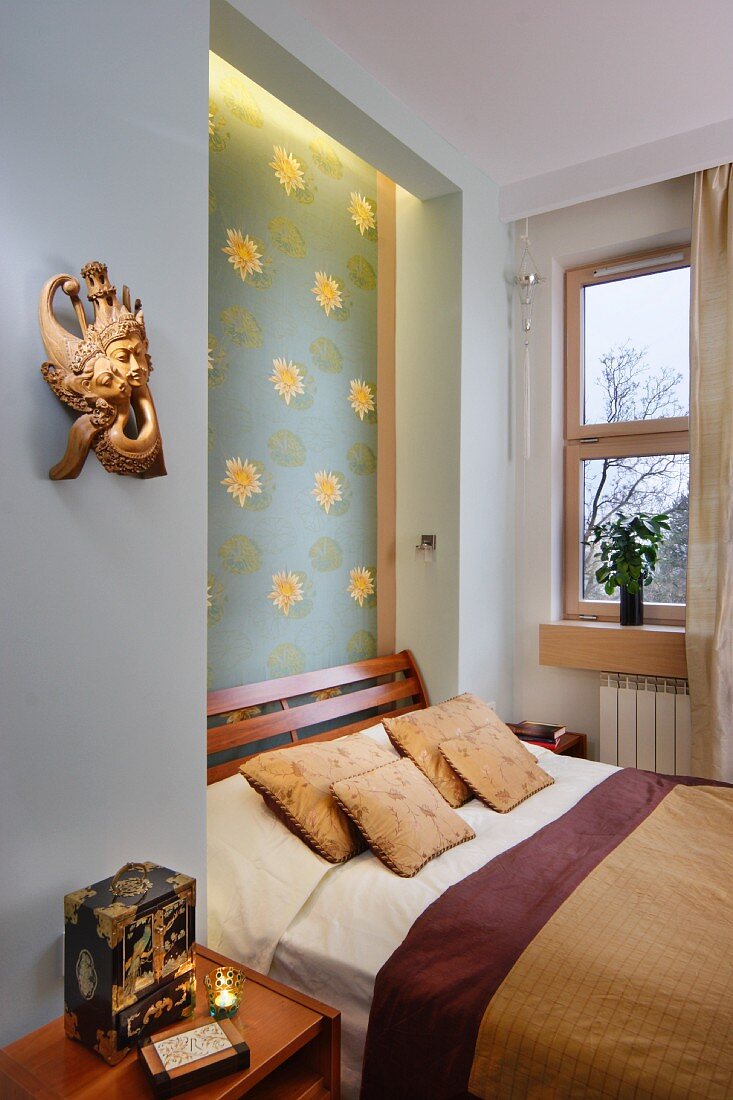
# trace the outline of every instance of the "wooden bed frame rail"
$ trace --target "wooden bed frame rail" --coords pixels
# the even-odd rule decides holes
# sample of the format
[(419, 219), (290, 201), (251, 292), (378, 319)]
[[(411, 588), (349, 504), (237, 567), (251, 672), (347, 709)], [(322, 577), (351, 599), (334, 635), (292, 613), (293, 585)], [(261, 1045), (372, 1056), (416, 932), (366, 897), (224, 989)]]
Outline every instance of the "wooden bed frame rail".
[[(293, 744), (305, 739), (316, 741), (328, 740), (364, 729), (378, 722), (382, 715), (394, 716), (427, 707), (429, 700), (420, 672), (410, 651), (404, 650), (397, 654), (369, 659), (354, 663), (208, 693), (207, 718), (220, 717), (241, 710), (277, 703), (280, 709), (264, 714), (260, 713), (210, 728), (207, 732), (207, 754), (212, 754), (262, 741), (287, 733)], [(243, 753), (235, 759), (208, 767), (208, 784), (233, 775), (249, 754)], [(368, 709), (376, 712), (370, 717), (363, 717), (330, 730), (308, 736), (308, 729), (319, 724), (362, 714)], [(296, 697), (325, 693), (323, 697), (293, 707), (290, 701)], [(374, 685), (344, 692), (343, 688), (371, 680), (377, 681)]]

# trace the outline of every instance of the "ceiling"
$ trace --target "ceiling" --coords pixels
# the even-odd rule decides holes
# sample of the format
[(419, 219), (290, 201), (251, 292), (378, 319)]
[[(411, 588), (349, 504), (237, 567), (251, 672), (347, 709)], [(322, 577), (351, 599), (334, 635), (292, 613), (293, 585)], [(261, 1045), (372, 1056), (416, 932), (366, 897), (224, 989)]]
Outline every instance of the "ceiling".
[[(361, 4), (332, 0), (290, 0), (294, 8), (511, 195), (531, 206), (527, 182), (565, 178), (568, 171), (591, 162), (639, 179), (620, 180), (617, 189), (652, 181), (651, 161), (642, 167), (644, 150), (656, 151), (668, 174), (680, 174), (733, 156), (733, 12), (731, 0), (511, 0), (377, 0)], [(629, 160), (628, 149), (643, 153)]]

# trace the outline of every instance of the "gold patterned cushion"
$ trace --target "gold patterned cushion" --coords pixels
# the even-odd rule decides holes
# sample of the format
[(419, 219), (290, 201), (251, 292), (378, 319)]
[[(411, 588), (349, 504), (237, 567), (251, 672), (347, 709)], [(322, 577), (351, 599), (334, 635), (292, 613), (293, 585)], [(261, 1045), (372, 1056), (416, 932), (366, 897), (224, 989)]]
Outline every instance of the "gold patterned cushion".
[(286, 825), (312, 848), (332, 863), (344, 862), (365, 848), (361, 836), (338, 806), (331, 792), (331, 786), (334, 781), (372, 769), (395, 758), (368, 737), (353, 735), (342, 741), (305, 744), (263, 753), (248, 760), (239, 769), (242, 774)]
[(445, 802), (435, 788), (409, 759), (402, 758), (357, 776), (335, 782), (332, 788), (335, 797), (363, 835), (368, 845), (388, 867), (402, 877), (412, 877), (429, 861), (443, 852), (475, 836), (474, 831)]
[(469, 788), (455, 773), (440, 753), (439, 744), (486, 725), (490, 721), (500, 721), (489, 707), (474, 695), (466, 693), (431, 707), (394, 718), (384, 718), (383, 723), (392, 742), (401, 754), (409, 757), (436, 787), (451, 806), (458, 807), (472, 797)]
[(455, 738), (441, 744), (440, 751), (448, 764), (460, 775), (472, 792), (488, 806), (501, 813), (509, 811), (540, 790), (554, 783), (554, 779), (539, 766), (535, 758), (508, 728), (501, 729), (494, 723), (469, 733), (465, 737)]

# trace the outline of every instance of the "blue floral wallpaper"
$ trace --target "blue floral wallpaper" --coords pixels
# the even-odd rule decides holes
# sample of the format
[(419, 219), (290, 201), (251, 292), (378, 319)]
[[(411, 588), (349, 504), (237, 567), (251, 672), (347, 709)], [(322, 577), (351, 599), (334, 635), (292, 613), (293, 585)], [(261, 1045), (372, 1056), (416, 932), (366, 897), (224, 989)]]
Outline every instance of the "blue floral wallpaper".
[(377, 452), (377, 234), (376, 171), (212, 53), (210, 63), (209, 430), (209, 491), (208, 583), (209, 689), (216, 689), (361, 659), (376, 654)]

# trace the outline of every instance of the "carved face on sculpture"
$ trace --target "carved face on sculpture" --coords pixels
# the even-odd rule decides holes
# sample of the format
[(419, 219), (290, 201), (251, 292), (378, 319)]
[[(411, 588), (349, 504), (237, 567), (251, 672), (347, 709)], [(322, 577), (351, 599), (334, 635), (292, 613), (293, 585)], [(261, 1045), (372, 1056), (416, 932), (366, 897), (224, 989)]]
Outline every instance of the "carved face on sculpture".
[(123, 374), (130, 386), (134, 389), (147, 383), (149, 376), (149, 365), (146, 344), (140, 335), (133, 334), (114, 341), (108, 345), (106, 351), (109, 358)]
[(94, 359), (87, 362), (79, 375), (67, 377), (67, 385), (72, 391), (85, 398), (92, 404), (99, 398), (103, 399), (118, 412), (125, 411), (129, 408), (131, 389), (130, 385), (124, 374), (110, 358), (101, 354)]
[(92, 376), (89, 383), (89, 390), (96, 397), (104, 398), (113, 407), (123, 406), (129, 402), (131, 391), (130, 382), (117, 367), (112, 359), (107, 356), (99, 356), (94, 363)]

